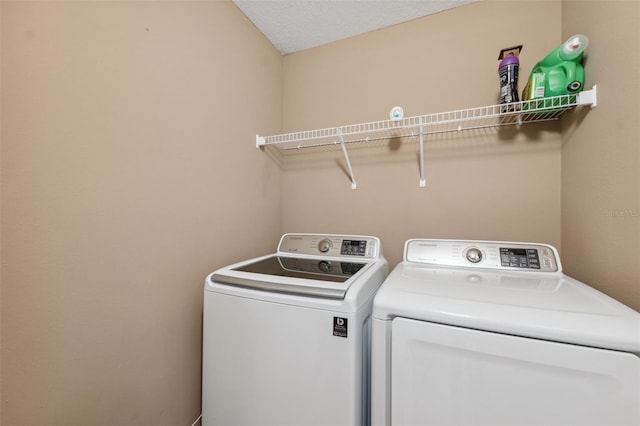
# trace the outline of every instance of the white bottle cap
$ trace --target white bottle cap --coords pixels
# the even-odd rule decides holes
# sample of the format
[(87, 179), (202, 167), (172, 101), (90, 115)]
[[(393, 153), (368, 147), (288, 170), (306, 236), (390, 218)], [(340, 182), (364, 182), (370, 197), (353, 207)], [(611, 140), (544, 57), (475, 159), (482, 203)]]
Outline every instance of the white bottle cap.
[(562, 48), (563, 53), (567, 55), (576, 55), (584, 51), (588, 47), (589, 41), (585, 35), (578, 34), (570, 37), (564, 44)]

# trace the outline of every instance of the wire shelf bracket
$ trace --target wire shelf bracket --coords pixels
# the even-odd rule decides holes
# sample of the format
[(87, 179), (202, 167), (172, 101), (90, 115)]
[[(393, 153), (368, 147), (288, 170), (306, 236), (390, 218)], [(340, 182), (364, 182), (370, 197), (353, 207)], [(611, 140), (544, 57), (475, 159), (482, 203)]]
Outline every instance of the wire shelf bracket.
[(419, 143), (420, 165), (420, 178), (419, 187), (426, 187), (426, 182), (424, 168), (424, 130), (423, 121), (420, 117), (419, 124)]
[(338, 128), (337, 131), (340, 142), (345, 160), (346, 164), (349, 174), (351, 182), (351, 189), (357, 189), (357, 184), (353, 172), (349, 158), (348, 152), (346, 146), (342, 132), (340, 128)]

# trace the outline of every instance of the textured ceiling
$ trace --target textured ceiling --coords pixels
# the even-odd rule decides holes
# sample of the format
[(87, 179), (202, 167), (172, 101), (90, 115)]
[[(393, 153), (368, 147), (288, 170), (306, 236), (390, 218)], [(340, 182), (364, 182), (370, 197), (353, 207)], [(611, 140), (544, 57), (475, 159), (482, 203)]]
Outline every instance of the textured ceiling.
[(242, 11), (282, 54), (288, 54), (407, 21), (476, 1), (477, 0), (232, 0)]

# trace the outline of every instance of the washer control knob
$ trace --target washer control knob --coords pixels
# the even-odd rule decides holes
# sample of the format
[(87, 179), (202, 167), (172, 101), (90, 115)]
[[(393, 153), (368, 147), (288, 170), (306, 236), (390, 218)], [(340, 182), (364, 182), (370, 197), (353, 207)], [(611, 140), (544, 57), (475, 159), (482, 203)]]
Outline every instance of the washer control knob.
[(325, 238), (318, 243), (318, 250), (322, 253), (327, 253), (332, 247), (332, 243), (330, 239), (327, 239)]
[(475, 264), (481, 262), (483, 258), (483, 254), (482, 254), (481, 250), (480, 250), (476, 248), (471, 248), (466, 251), (466, 257), (468, 261)]

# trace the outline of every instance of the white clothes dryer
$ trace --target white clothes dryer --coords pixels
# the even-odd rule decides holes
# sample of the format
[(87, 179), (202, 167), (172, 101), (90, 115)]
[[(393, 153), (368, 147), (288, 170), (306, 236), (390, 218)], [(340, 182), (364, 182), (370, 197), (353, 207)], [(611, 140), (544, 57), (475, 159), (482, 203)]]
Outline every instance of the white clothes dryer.
[(202, 425), (207, 426), (260, 425), (286, 426), (327, 425), (363, 426), (369, 423), (370, 336), (372, 303), (375, 293), (388, 274), (388, 265), (383, 256), (379, 239), (370, 236), (299, 234), (285, 234), (281, 239), (276, 253), (238, 263), (213, 272), (206, 278), (204, 291)]
[(541, 244), (504, 242), (414, 239), (405, 243), (404, 260), (392, 271), (374, 298), (372, 348), (372, 424), (390, 426), (472, 426), (476, 425), (505, 426), (636, 426), (640, 425), (640, 314), (600, 292), (563, 274), (558, 253), (554, 247)]

